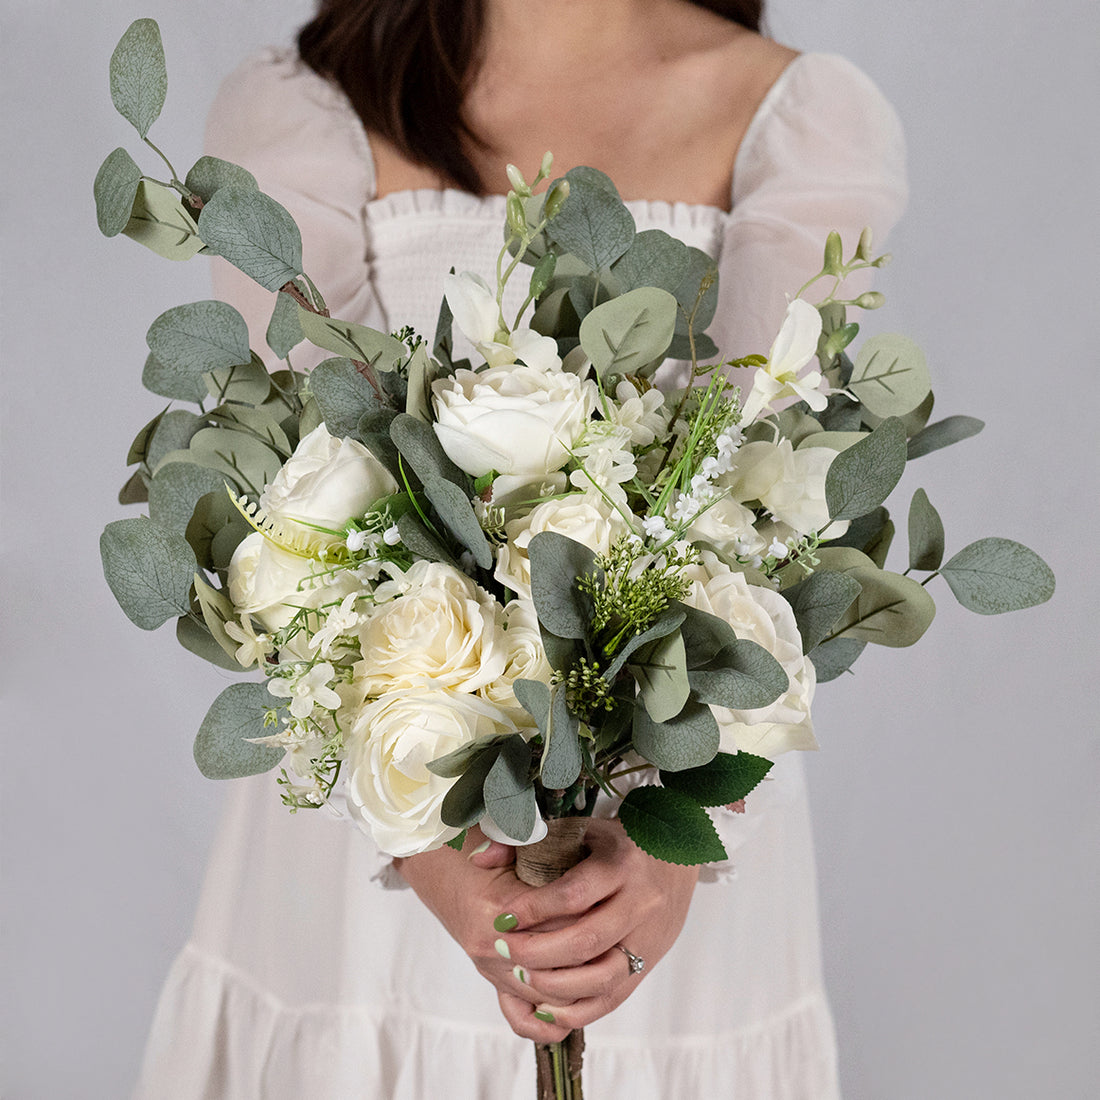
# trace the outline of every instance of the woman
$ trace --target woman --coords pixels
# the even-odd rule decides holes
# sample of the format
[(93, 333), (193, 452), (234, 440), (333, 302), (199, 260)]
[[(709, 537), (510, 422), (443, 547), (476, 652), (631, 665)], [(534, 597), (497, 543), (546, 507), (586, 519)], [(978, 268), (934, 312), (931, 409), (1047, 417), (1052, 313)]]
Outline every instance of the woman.
[[(812, 856), (800, 764), (784, 757), (741, 815), (717, 812), (731, 863), (699, 872), (654, 861), (632, 846), (614, 821), (593, 822), (589, 857), (557, 884), (532, 891), (514, 878), (507, 849), (440, 851), (389, 863), (357, 831), (322, 814), (287, 816), (269, 775), (237, 783), (207, 879), (192, 940), (172, 970), (150, 1041), (138, 1097), (327, 1098), (528, 1097), (534, 1080), (529, 1045), (589, 1024), (586, 1078), (592, 1096), (826, 1100), (838, 1094), (831, 1023), (820, 977)], [(533, 8), (523, 0), (327, 0), (300, 37), (301, 55), (270, 52), (244, 65), (225, 85), (211, 117), (208, 151), (246, 166), (299, 220), (306, 266), (335, 315), (386, 330), (407, 323), (431, 333), (447, 267), (490, 273), (499, 245), (507, 162), (531, 170), (551, 148), (557, 172), (586, 163), (611, 175), (641, 228), (662, 228), (717, 257), (721, 272), (719, 314), (710, 330), (727, 358), (768, 348), (790, 292), (818, 269), (823, 238), (835, 227), (850, 243), (866, 224), (881, 238), (905, 201), (901, 141), (893, 114), (867, 79), (837, 57), (797, 54), (759, 36), (760, 4), (670, 0), (561, 0)], [(261, 349), (272, 297), (236, 273), (222, 269), (216, 290), (244, 312)], [(460, 943), (488, 984), (474, 977), (447, 934)], [(631, 952), (648, 963), (640, 976), (627, 965)]]

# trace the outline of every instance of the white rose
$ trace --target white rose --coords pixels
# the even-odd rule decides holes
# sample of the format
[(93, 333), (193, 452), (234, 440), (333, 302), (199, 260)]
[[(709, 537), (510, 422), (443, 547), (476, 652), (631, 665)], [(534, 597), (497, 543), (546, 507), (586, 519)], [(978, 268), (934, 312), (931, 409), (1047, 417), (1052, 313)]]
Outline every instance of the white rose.
[(509, 365), (478, 372), (460, 369), (453, 377), (438, 380), (432, 385), (436, 420), (434, 428), (442, 447), (454, 463), (472, 476), (479, 477), (491, 472), (535, 478), (560, 469), (569, 459), (569, 450), (584, 430), (595, 405), (596, 392), (593, 383), (561, 370), (549, 371), (526, 366)]
[(261, 623), (267, 631), (277, 631), (293, 619), (297, 607), (306, 603), (314, 589), (324, 583), (323, 576), (314, 577), (314, 573), (323, 571), (326, 567), (313, 559), (303, 557), (280, 548), (259, 532), (252, 532), (238, 545), (231, 559), (228, 572), (228, 586), (230, 598), (236, 610), (250, 615)]
[(500, 709), (478, 696), (442, 690), (401, 690), (386, 694), (363, 709), (352, 730), (347, 757), (347, 791), (349, 811), (372, 837), (381, 850), (393, 856), (403, 857), (438, 848), (461, 831), (443, 824), (440, 804), (455, 781), (435, 775), (425, 765), (479, 738), (513, 731), (514, 727)]
[(391, 589), (406, 593), (379, 606), (359, 631), (362, 659), (355, 667), (356, 681), (369, 696), (429, 684), (464, 692), (475, 692), (500, 676), (505, 665), (505, 651), (499, 620), (500, 608), (496, 601), (464, 574), (450, 566), (421, 560), (414, 563), (402, 580), (381, 585), (374, 595), (383, 600)]
[(751, 510), (730, 497), (724, 497), (701, 513), (684, 533), (691, 542), (708, 541), (724, 554), (746, 557), (763, 553), (767, 543), (754, 526), (756, 516)]
[(721, 731), (721, 752), (744, 750), (770, 758), (788, 750), (817, 748), (810, 713), (817, 678), (811, 661), (803, 655), (801, 639), (790, 604), (777, 592), (747, 583), (743, 574), (731, 571), (712, 554), (704, 552), (701, 563), (685, 570), (685, 575), (693, 584), (685, 603), (715, 615), (729, 623), (739, 638), (755, 641), (775, 657), (789, 677), (789, 689), (768, 707), (740, 710), (711, 706)]
[(502, 620), (505, 655), (505, 665), (502, 675), (484, 688), (480, 694), (495, 704), (508, 710), (516, 724), (523, 727), (534, 727), (534, 719), (520, 705), (516, 699), (512, 686), (517, 679), (528, 679), (548, 683), (553, 673), (544, 649), (534, 604), (528, 599), (514, 599), (504, 609)]
[(342, 533), (349, 519), (360, 517), (380, 499), (397, 491), (398, 486), (388, 471), (368, 450), (353, 439), (332, 437), (322, 423), (301, 440), (294, 453), (260, 496), (260, 508), (271, 518), (298, 521)]
[(625, 521), (599, 497), (594, 495), (576, 494), (559, 499), (547, 500), (535, 507), (528, 515), (509, 522), (504, 526), (508, 541), (499, 549), (494, 578), (507, 588), (526, 599), (531, 598), (530, 565), (527, 549), (532, 538), (538, 533), (552, 531), (566, 536), (598, 553), (606, 553), (614, 541), (628, 531)]

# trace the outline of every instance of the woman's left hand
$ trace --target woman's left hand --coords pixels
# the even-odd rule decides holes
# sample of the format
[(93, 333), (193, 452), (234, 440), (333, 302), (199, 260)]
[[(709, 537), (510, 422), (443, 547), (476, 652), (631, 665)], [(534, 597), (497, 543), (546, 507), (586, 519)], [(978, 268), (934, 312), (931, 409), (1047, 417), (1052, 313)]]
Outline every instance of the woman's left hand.
[[(589, 1025), (622, 1004), (673, 945), (685, 921), (699, 870), (659, 861), (635, 846), (617, 820), (592, 819), (584, 837), (589, 855), (557, 881), (517, 897), (511, 911), (518, 924), (502, 937), (525, 982), (516, 981), (516, 992), (497, 991), (501, 1009), (516, 1033), (539, 1042), (561, 1041), (570, 1030)], [(646, 961), (644, 971), (634, 975), (619, 944)]]

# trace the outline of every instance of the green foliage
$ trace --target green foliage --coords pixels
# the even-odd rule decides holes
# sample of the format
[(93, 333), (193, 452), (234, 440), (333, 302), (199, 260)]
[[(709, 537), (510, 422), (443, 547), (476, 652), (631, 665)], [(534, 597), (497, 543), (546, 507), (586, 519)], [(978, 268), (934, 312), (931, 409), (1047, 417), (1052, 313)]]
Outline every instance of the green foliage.
[(940, 568), (940, 573), (946, 580), (959, 603), (968, 609), (987, 616), (1034, 606), (1051, 598), (1055, 588), (1055, 578), (1050, 568), (1033, 550), (1011, 539), (991, 537), (978, 540), (963, 548)]
[(974, 417), (955, 415), (927, 426), (909, 440), (906, 456), (910, 459), (914, 459), (978, 434), (984, 427), (984, 422)]
[(532, 596), (540, 624), (559, 638), (572, 639), (586, 639), (593, 612), (592, 598), (578, 587), (576, 578), (593, 574), (595, 570), (595, 554), (586, 547), (556, 532), (542, 532), (535, 535), (528, 547), (530, 565)]
[(570, 185), (569, 196), (553, 221), (549, 231), (558, 246), (580, 258), (592, 271), (607, 269), (631, 247), (635, 234), (635, 220), (620, 199), (611, 181), (601, 173), (589, 168), (574, 168), (565, 176)]
[(302, 249), (300, 233), (290, 214), (272, 198), (254, 188), (229, 185), (220, 187), (203, 207), (198, 220), (199, 234), (209, 247), (266, 289), (275, 291), (302, 273)]
[(532, 834), (538, 814), (537, 801), (531, 777), (531, 748), (520, 734), (516, 734), (505, 740), (484, 782), (483, 791), (486, 813), (507, 836), (516, 841), (524, 841)]
[(205, 203), (211, 199), (216, 191), (223, 187), (235, 187), (245, 189), (258, 190), (258, 185), (254, 176), (245, 169), (237, 165), (213, 156), (206, 155), (201, 157), (189, 171), (184, 182), (187, 189), (195, 194)]
[(284, 756), (283, 748), (254, 744), (246, 739), (262, 737), (273, 731), (264, 726), (266, 713), (277, 705), (264, 684), (238, 683), (227, 687), (214, 701), (201, 724), (194, 743), (194, 757), (202, 774), (211, 779), (234, 779), (264, 773), (277, 766)]
[(143, 177), (138, 183), (129, 220), (121, 231), (127, 236), (165, 258), (174, 261), (187, 261), (206, 246), (194, 218), (175, 189)]
[(938, 569), (942, 561), (945, 548), (945, 534), (943, 524), (937, 511), (932, 505), (923, 489), (917, 489), (912, 498), (908, 518), (909, 569), (932, 571)]
[[(455, 781), (442, 800), (440, 810), (442, 822), (449, 827), (464, 829), (476, 824), (485, 810), (484, 783), (500, 752), (503, 739), (485, 745), (471, 757), (462, 773)], [(439, 765), (442, 761), (432, 761), (431, 770), (435, 770), (432, 765)]]
[(791, 604), (803, 643), (803, 650), (806, 654), (815, 649), (829, 634), (841, 616), (858, 596), (861, 590), (859, 583), (855, 578), (843, 573), (818, 570), (798, 584), (784, 590), (783, 595)]
[(227, 303), (216, 300), (205, 300), (173, 307), (156, 318), (147, 332), (146, 340), (151, 352), (162, 365), (181, 373), (195, 375), (250, 362), (249, 335), (247, 325), (240, 313)]
[(789, 677), (777, 660), (763, 647), (749, 640), (735, 638), (704, 665), (692, 668), (688, 675), (693, 695), (700, 701), (733, 709), (748, 710), (769, 706), (789, 689)]
[(883, 502), (900, 479), (906, 462), (906, 442), (904, 430), (899, 420), (892, 417), (886, 420), (863, 440), (840, 452), (829, 468), (826, 478), (826, 498), (830, 517), (835, 520), (854, 519), (869, 512)]
[(810, 655), (815, 668), (818, 683), (824, 683), (835, 679), (848, 670), (866, 647), (867, 643), (854, 638), (838, 637), (823, 642), (814, 649)]
[(227, 655), (211, 635), (208, 629), (190, 617), (182, 617), (177, 620), (176, 637), (180, 645), (189, 652), (225, 671), (243, 672), (242, 668), (234, 658)]
[(483, 569), (491, 569), (493, 565), (492, 549), (473, 509), (467, 492), (452, 482), (436, 476), (424, 484), (424, 492), (442, 522), (461, 545), (470, 552), (477, 564)]
[(286, 359), (292, 349), (302, 342), (304, 337), (298, 315), (298, 305), (288, 293), (279, 293), (276, 297), (274, 309), (266, 331), (266, 341), (271, 349), (279, 359)]
[(668, 291), (643, 286), (599, 305), (584, 317), (579, 330), (581, 345), (601, 376), (612, 373), (641, 374), (649, 366), (662, 360), (673, 334), (677, 313), (676, 299)]
[(628, 666), (638, 685), (640, 699), (653, 723), (659, 723), (671, 720), (679, 714), (688, 700), (691, 690), (686, 663), (686, 652), (683, 639), (679, 631), (673, 631), (649, 643), (635, 652)]
[(655, 287), (675, 294), (683, 282), (691, 260), (689, 249), (683, 242), (661, 230), (644, 230), (636, 234), (630, 247), (612, 266), (612, 272), (618, 281), (621, 291), (625, 293), (638, 288)]
[(917, 408), (931, 391), (931, 381), (924, 354), (914, 342), (898, 334), (879, 334), (871, 337), (863, 342), (855, 361), (847, 387), (872, 414), (879, 417), (901, 416)]
[(720, 740), (719, 728), (710, 709), (706, 704), (690, 699), (679, 714), (670, 720), (658, 723), (651, 719), (643, 706), (634, 709), (632, 740), (634, 749), (645, 759), (659, 768), (674, 771), (700, 766), (709, 762), (718, 751)]
[(772, 767), (772, 762), (762, 757), (743, 752), (732, 753), (719, 752), (710, 763), (697, 768), (660, 773), (663, 787), (685, 794), (704, 807), (724, 806), (742, 800), (763, 780)]
[(304, 336), (313, 344), (336, 354), (364, 364), (376, 371), (385, 372), (393, 370), (408, 356), (408, 350), (403, 343), (392, 336), (354, 323), (321, 316), (298, 306), (298, 319)]
[(142, 371), (142, 385), (151, 392), (170, 399), (201, 403), (208, 393), (207, 386), (201, 376), (179, 371), (160, 362), (151, 352), (147, 357)]
[(201, 575), (196, 573), (194, 579), (195, 597), (200, 609), (206, 631), (226, 661), (220, 662), (211, 657), (205, 658), (240, 673), (243, 667), (236, 660), (235, 655), (239, 644), (230, 638), (224, 626), (229, 622), (236, 622), (236, 615), (229, 599), (220, 591), (209, 585)]
[(335, 437), (357, 438), (359, 423), (363, 417), (379, 412), (382, 406), (373, 388), (349, 358), (329, 358), (317, 365), (310, 374), (310, 387), (328, 431)]
[(151, 469), (155, 470), (159, 462), (168, 454), (176, 450), (186, 448), (196, 433), (204, 427), (203, 418), (185, 410), (169, 410), (160, 419), (149, 441), (145, 460)]
[(111, 522), (100, 537), (100, 551), (105, 578), (119, 605), (130, 620), (143, 630), (155, 629), (170, 618), (185, 615), (190, 611), (189, 593), (196, 568), (195, 554), (181, 535), (158, 525), (144, 516)]
[(144, 18), (134, 21), (123, 35), (113, 53), (110, 62), (110, 87), (112, 100), (117, 111), (133, 125), (143, 139), (163, 108), (167, 91), (167, 78), (164, 52), (159, 27), (153, 19)]
[(93, 188), (99, 229), (106, 237), (112, 237), (122, 232), (129, 223), (142, 174), (140, 168), (124, 148), (119, 147), (112, 151), (104, 161), (97, 173)]
[(645, 786), (630, 790), (619, 809), (619, 818), (628, 836), (641, 848), (654, 857), (673, 864), (694, 865), (726, 858), (726, 852), (705, 809), (690, 796), (679, 791), (661, 787)]

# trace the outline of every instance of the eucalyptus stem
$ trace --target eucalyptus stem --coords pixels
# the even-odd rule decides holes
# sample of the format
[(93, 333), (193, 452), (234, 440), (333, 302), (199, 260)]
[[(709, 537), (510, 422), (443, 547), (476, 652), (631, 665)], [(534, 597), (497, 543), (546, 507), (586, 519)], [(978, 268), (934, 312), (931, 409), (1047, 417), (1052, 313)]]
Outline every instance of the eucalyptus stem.
[(179, 180), (175, 169), (171, 162), (162, 150), (160, 149), (146, 136), (142, 140), (158, 155), (168, 168), (171, 176), (172, 186), (182, 190), (185, 195), (191, 194), (186, 187)]

